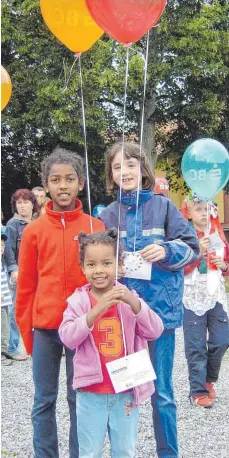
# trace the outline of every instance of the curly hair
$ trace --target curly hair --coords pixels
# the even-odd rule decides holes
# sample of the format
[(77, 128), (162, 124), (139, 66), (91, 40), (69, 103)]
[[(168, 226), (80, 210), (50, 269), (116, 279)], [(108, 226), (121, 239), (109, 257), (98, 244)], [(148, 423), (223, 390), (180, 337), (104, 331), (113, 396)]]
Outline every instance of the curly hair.
[(113, 179), (112, 168), (112, 163), (117, 153), (121, 152), (123, 146), (123, 153), (125, 159), (134, 158), (141, 162), (142, 184), (142, 189), (153, 189), (155, 185), (155, 178), (151, 162), (144, 148), (140, 149), (140, 145), (136, 143), (132, 142), (126, 142), (118, 141), (110, 148), (106, 154), (106, 179), (107, 195), (113, 195), (118, 188), (116, 184)]
[[(80, 264), (83, 265), (84, 263), (85, 257), (85, 253), (87, 246), (92, 245), (98, 245), (100, 244), (113, 246), (114, 250), (114, 254), (116, 255), (118, 238), (118, 232), (116, 228), (112, 228), (108, 230), (103, 232), (98, 232), (91, 234), (87, 235), (86, 233), (81, 232), (78, 237), (79, 242), (80, 260)], [(119, 244), (118, 256), (119, 260), (121, 259), (123, 250), (121, 244)]]
[(41, 174), (42, 184), (45, 185), (47, 184), (50, 173), (51, 167), (55, 164), (69, 164), (73, 167), (77, 174), (79, 179), (80, 180), (84, 178), (84, 161), (82, 157), (76, 153), (66, 149), (58, 147), (56, 147), (53, 151), (51, 155), (50, 155), (43, 160), (41, 164)]
[(13, 214), (17, 212), (16, 203), (19, 199), (28, 200), (32, 202), (33, 206), (33, 213), (36, 213), (38, 209), (38, 206), (36, 197), (34, 196), (33, 192), (28, 189), (19, 189), (12, 195), (11, 200), (11, 206)]

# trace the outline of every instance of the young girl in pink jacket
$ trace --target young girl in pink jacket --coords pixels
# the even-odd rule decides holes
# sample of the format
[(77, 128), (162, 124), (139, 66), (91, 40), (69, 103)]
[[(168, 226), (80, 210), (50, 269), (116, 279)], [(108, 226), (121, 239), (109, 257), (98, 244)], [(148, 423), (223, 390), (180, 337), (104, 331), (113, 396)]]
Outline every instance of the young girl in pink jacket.
[[(116, 267), (117, 229), (111, 229), (105, 232), (89, 235), (79, 234), (80, 256), (81, 265), (89, 283), (85, 286), (77, 289), (73, 295), (68, 299), (68, 306), (64, 314), (59, 333), (64, 344), (71, 349), (75, 349), (73, 387), (76, 391), (77, 403), (77, 422), (79, 446), (79, 457), (101, 458), (106, 431), (108, 430), (111, 446), (111, 456), (118, 458), (128, 457), (134, 458), (138, 423), (138, 405), (151, 396), (154, 391), (154, 386), (152, 381), (140, 385), (116, 394), (106, 364), (123, 357), (148, 348), (147, 341), (157, 339), (163, 331), (163, 325), (161, 320), (135, 292), (131, 292), (127, 287), (120, 284), (115, 285)], [(119, 248), (119, 263), (121, 263), (121, 248)]]

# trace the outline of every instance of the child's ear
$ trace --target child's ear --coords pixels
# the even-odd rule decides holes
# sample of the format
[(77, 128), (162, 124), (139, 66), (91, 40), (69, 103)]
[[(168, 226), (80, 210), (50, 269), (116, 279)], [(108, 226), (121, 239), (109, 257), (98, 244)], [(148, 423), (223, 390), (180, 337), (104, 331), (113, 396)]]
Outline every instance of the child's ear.
[(81, 179), (79, 182), (79, 191), (82, 191), (84, 187), (85, 183), (85, 179)]
[(50, 192), (49, 191), (48, 184), (46, 184), (45, 186), (44, 184), (44, 189), (46, 194)]

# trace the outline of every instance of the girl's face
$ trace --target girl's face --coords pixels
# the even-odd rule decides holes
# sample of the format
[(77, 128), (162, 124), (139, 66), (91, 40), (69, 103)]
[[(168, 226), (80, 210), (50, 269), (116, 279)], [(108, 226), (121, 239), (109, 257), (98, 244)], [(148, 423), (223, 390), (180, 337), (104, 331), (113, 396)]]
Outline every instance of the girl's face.
[(205, 227), (206, 229), (207, 221), (207, 202), (203, 201), (200, 202), (191, 204), (189, 210), (189, 215), (190, 219), (192, 219), (194, 226), (199, 229), (204, 231)]
[(92, 290), (100, 292), (106, 292), (110, 290), (113, 286), (115, 278), (116, 268), (116, 255), (114, 252), (114, 248), (112, 245), (100, 244), (95, 245), (88, 245), (85, 249), (85, 257), (83, 266), (83, 270), (88, 282), (92, 284)]
[[(138, 190), (139, 161), (137, 159), (132, 157), (128, 159), (123, 154), (123, 165), (122, 162), (122, 153), (121, 151), (116, 154), (113, 160), (111, 165), (112, 175), (113, 180), (118, 187), (127, 192), (132, 192)], [(140, 171), (140, 183), (139, 189), (142, 189), (142, 175)], [(121, 180), (121, 165), (122, 167), (122, 183)]]
[(51, 168), (49, 173), (48, 182), (46, 186), (46, 192), (49, 191), (52, 198), (53, 204), (53, 210), (58, 212), (71, 211), (75, 209), (75, 200), (78, 195), (79, 191), (83, 189), (84, 184), (84, 180), (80, 181), (77, 174), (75, 170), (71, 164), (63, 163), (65, 164), (53, 164)]
[(16, 202), (16, 207), (18, 215), (24, 218), (32, 218), (33, 204), (30, 200), (25, 200), (21, 198), (19, 198)]

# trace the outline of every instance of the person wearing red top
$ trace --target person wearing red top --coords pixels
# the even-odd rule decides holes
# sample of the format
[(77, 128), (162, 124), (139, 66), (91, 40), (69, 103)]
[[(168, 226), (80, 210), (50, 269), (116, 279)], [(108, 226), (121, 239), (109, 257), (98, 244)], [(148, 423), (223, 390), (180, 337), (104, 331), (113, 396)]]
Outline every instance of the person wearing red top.
[[(115, 392), (106, 367), (106, 363), (110, 362), (114, 360), (122, 357), (125, 355), (124, 350), (121, 322), (118, 314), (117, 307), (113, 305), (101, 316), (100, 316), (95, 320), (93, 329), (92, 330), (92, 335), (94, 339), (96, 347), (99, 349), (100, 360), (101, 364), (103, 378), (103, 382), (88, 386), (83, 388), (86, 391), (97, 393), (110, 394), (114, 394)], [(112, 342), (107, 341), (108, 334), (108, 330), (112, 333), (114, 333), (114, 329), (116, 330), (116, 334), (119, 340), (119, 344), (118, 347)], [(97, 301), (89, 292), (89, 296), (92, 308), (96, 306)]]
[[(34, 458), (55, 458), (59, 457), (55, 409), (58, 392), (58, 382), (63, 346), (58, 333), (58, 328), (62, 320), (63, 313), (66, 308), (66, 299), (76, 288), (85, 284), (86, 280), (79, 264), (78, 255), (78, 233), (83, 230), (90, 234), (92, 226), (93, 231), (101, 231), (105, 228), (102, 222), (83, 213), (81, 201), (77, 199), (78, 192), (82, 190), (84, 185), (83, 159), (75, 153), (57, 147), (53, 153), (42, 162), (42, 178), (45, 190), (50, 193), (52, 200), (47, 204), (45, 214), (27, 226), (23, 232), (19, 257), (19, 272), (17, 286), (16, 309), (16, 318), (27, 353), (33, 356), (33, 376), (35, 391), (32, 419), (34, 431)], [(76, 419), (76, 400), (75, 393), (72, 388), (73, 374), (72, 360), (75, 352), (65, 348), (66, 359), (67, 393), (71, 421), (69, 442), (70, 458), (78, 458), (78, 445)]]
[(223, 276), (229, 276), (228, 245), (219, 220), (216, 206), (211, 202), (202, 201), (196, 196), (190, 195), (186, 199), (182, 208), (182, 212), (194, 227), (198, 236), (200, 247), (200, 252), (198, 260), (184, 269), (184, 293), (183, 297), (184, 309), (184, 336), (185, 352), (188, 366), (190, 389), (190, 401), (193, 406), (208, 408), (213, 407), (216, 395), (215, 383), (218, 379), (222, 359), (229, 345), (228, 307), (224, 280)]
[[(63, 320), (59, 329), (61, 340), (71, 349), (75, 348), (73, 386), (76, 390), (77, 395), (77, 424), (80, 458), (86, 457), (101, 458), (105, 435), (108, 428), (111, 445), (111, 458), (134, 458), (138, 423), (138, 405), (150, 397), (154, 391), (154, 386), (152, 381), (118, 394), (115, 392), (106, 367), (107, 363), (118, 359), (143, 349), (148, 349), (147, 340), (156, 340), (164, 330), (162, 321), (135, 292), (129, 290), (125, 285), (115, 284), (118, 234), (116, 229), (111, 229), (105, 232), (89, 235), (79, 234), (80, 252), (80, 261), (89, 284), (82, 288), (78, 288), (68, 300), (68, 307), (64, 313)], [(121, 250), (119, 246), (119, 260), (121, 263)]]

